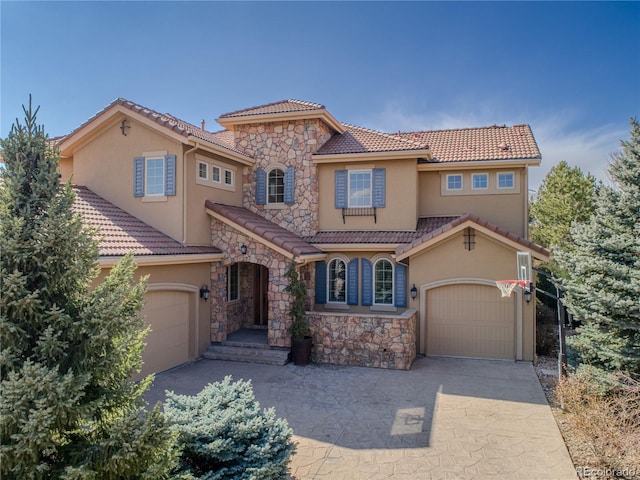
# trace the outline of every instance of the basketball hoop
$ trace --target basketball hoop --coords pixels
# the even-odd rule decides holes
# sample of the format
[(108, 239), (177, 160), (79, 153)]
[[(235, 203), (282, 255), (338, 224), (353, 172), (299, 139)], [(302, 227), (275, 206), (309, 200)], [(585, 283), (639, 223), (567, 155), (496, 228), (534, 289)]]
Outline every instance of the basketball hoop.
[(496, 280), (496, 285), (499, 289), (503, 297), (509, 297), (517, 285), (523, 288), (527, 285), (528, 282), (524, 280)]

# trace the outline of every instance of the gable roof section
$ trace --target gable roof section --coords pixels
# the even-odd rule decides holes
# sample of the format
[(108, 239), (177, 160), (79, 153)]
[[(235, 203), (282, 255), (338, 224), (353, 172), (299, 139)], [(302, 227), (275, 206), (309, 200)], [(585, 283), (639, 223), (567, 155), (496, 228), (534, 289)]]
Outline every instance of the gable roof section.
[(244, 233), (285, 256), (296, 261), (321, 258), (325, 255), (323, 251), (310, 244), (294, 233), (273, 223), (259, 215), (242, 207), (234, 206), (211, 202), (207, 199), (205, 206), (209, 215)]
[(400, 246), (395, 250), (396, 258), (399, 261), (414, 255), (440, 241), (468, 227), (471, 227), (495, 239), (516, 249), (525, 250), (530, 251), (532, 255), (536, 258), (544, 261), (548, 261), (550, 257), (550, 252), (540, 246), (483, 219), (473, 214), (465, 214), (440, 227), (425, 233), (411, 242)]
[(325, 106), (320, 104), (298, 100), (290, 99), (259, 106), (250, 107), (221, 115), (216, 121), (227, 128), (235, 125), (293, 120), (312, 118), (317, 118), (322, 120), (331, 128), (335, 131), (340, 133), (344, 131), (344, 126), (339, 122), (326, 110)]
[[(101, 257), (120, 257), (132, 251), (136, 257), (161, 256), (193, 256), (192, 261), (203, 255), (209, 260), (197, 259), (201, 261), (213, 261), (221, 258), (221, 251), (215, 247), (207, 246), (185, 246), (116, 206), (85, 187), (73, 187), (76, 195), (72, 210), (80, 215), (87, 226), (95, 228), (98, 232), (99, 244), (99, 253)], [(184, 258), (182, 263), (192, 263)]]
[(409, 154), (411, 158), (423, 157), (430, 158), (429, 146), (419, 139), (405, 138), (396, 135), (392, 135), (344, 123), (345, 131), (341, 134), (336, 134), (321, 146), (313, 156), (314, 161), (318, 163), (328, 159), (339, 160), (344, 156), (348, 156), (356, 154), (396, 153), (400, 152)]
[(393, 134), (393, 136), (429, 145), (432, 154), (432, 158), (423, 163), (436, 163), (499, 160), (540, 160), (541, 154), (529, 125), (516, 125), (509, 127), (496, 125), (487, 127), (415, 132)]
[(198, 144), (208, 147), (221, 154), (248, 165), (252, 165), (254, 160), (235, 148), (232, 137), (224, 132), (210, 132), (168, 114), (161, 114), (153, 110), (119, 97), (106, 107), (70, 133), (58, 140), (59, 149), (64, 150), (79, 140), (90, 131), (92, 125), (98, 125), (107, 120), (117, 113), (125, 113), (148, 121), (154, 126), (185, 143)]

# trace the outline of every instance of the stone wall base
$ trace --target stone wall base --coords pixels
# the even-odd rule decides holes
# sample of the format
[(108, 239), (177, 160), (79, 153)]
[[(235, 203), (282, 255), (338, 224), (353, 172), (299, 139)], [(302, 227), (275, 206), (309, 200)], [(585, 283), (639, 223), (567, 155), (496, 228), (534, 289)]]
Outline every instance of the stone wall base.
[(312, 360), (317, 363), (409, 370), (416, 356), (416, 332), (417, 310), (409, 309), (400, 315), (370, 314), (355, 314), (332, 312), (307, 312), (307, 317), (313, 333), (314, 342)]

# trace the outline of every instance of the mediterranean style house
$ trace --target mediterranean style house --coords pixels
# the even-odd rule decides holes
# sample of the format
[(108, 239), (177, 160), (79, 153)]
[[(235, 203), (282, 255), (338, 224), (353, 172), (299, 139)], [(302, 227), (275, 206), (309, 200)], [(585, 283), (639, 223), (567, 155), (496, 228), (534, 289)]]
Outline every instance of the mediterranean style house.
[(503, 299), (494, 281), (519, 278), (517, 254), (548, 260), (549, 252), (528, 241), (528, 168), (540, 164), (540, 153), (529, 125), (497, 126), (453, 130), (385, 133), (339, 122), (323, 105), (290, 99), (224, 114), (216, 120), (224, 129), (213, 132), (159, 112), (119, 98), (75, 130), (56, 141), (61, 153), (60, 174), (76, 186), (76, 210), (100, 232), (100, 266), (104, 276), (119, 258), (133, 250), (140, 275), (150, 276), (144, 314), (151, 330), (144, 355), (146, 373), (161, 371), (198, 358), (236, 332), (248, 329), (265, 335), (266, 344), (274, 350), (290, 347), (286, 270), (294, 263), (308, 289), (307, 314), (314, 338), (313, 360), (322, 363), (408, 369), (418, 354), (533, 361), (535, 354), (535, 299), (519, 290)]

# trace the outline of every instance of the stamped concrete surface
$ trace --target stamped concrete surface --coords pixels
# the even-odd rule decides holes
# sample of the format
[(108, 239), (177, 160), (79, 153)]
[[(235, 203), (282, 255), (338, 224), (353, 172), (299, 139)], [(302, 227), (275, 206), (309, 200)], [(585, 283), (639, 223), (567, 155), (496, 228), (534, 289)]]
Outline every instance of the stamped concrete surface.
[(465, 479), (577, 479), (576, 473), (531, 363), (428, 357), (417, 359), (410, 371), (319, 365), (278, 367), (211, 360), (204, 360), (157, 375), (154, 385), (146, 397), (152, 404), (163, 400), (165, 389), (184, 394), (196, 394), (207, 384), (230, 375), (235, 379), (251, 379), (256, 397), (263, 408), (275, 407), (277, 416), (286, 418), (293, 429), (298, 446), (291, 464), (292, 477), (298, 479)]

